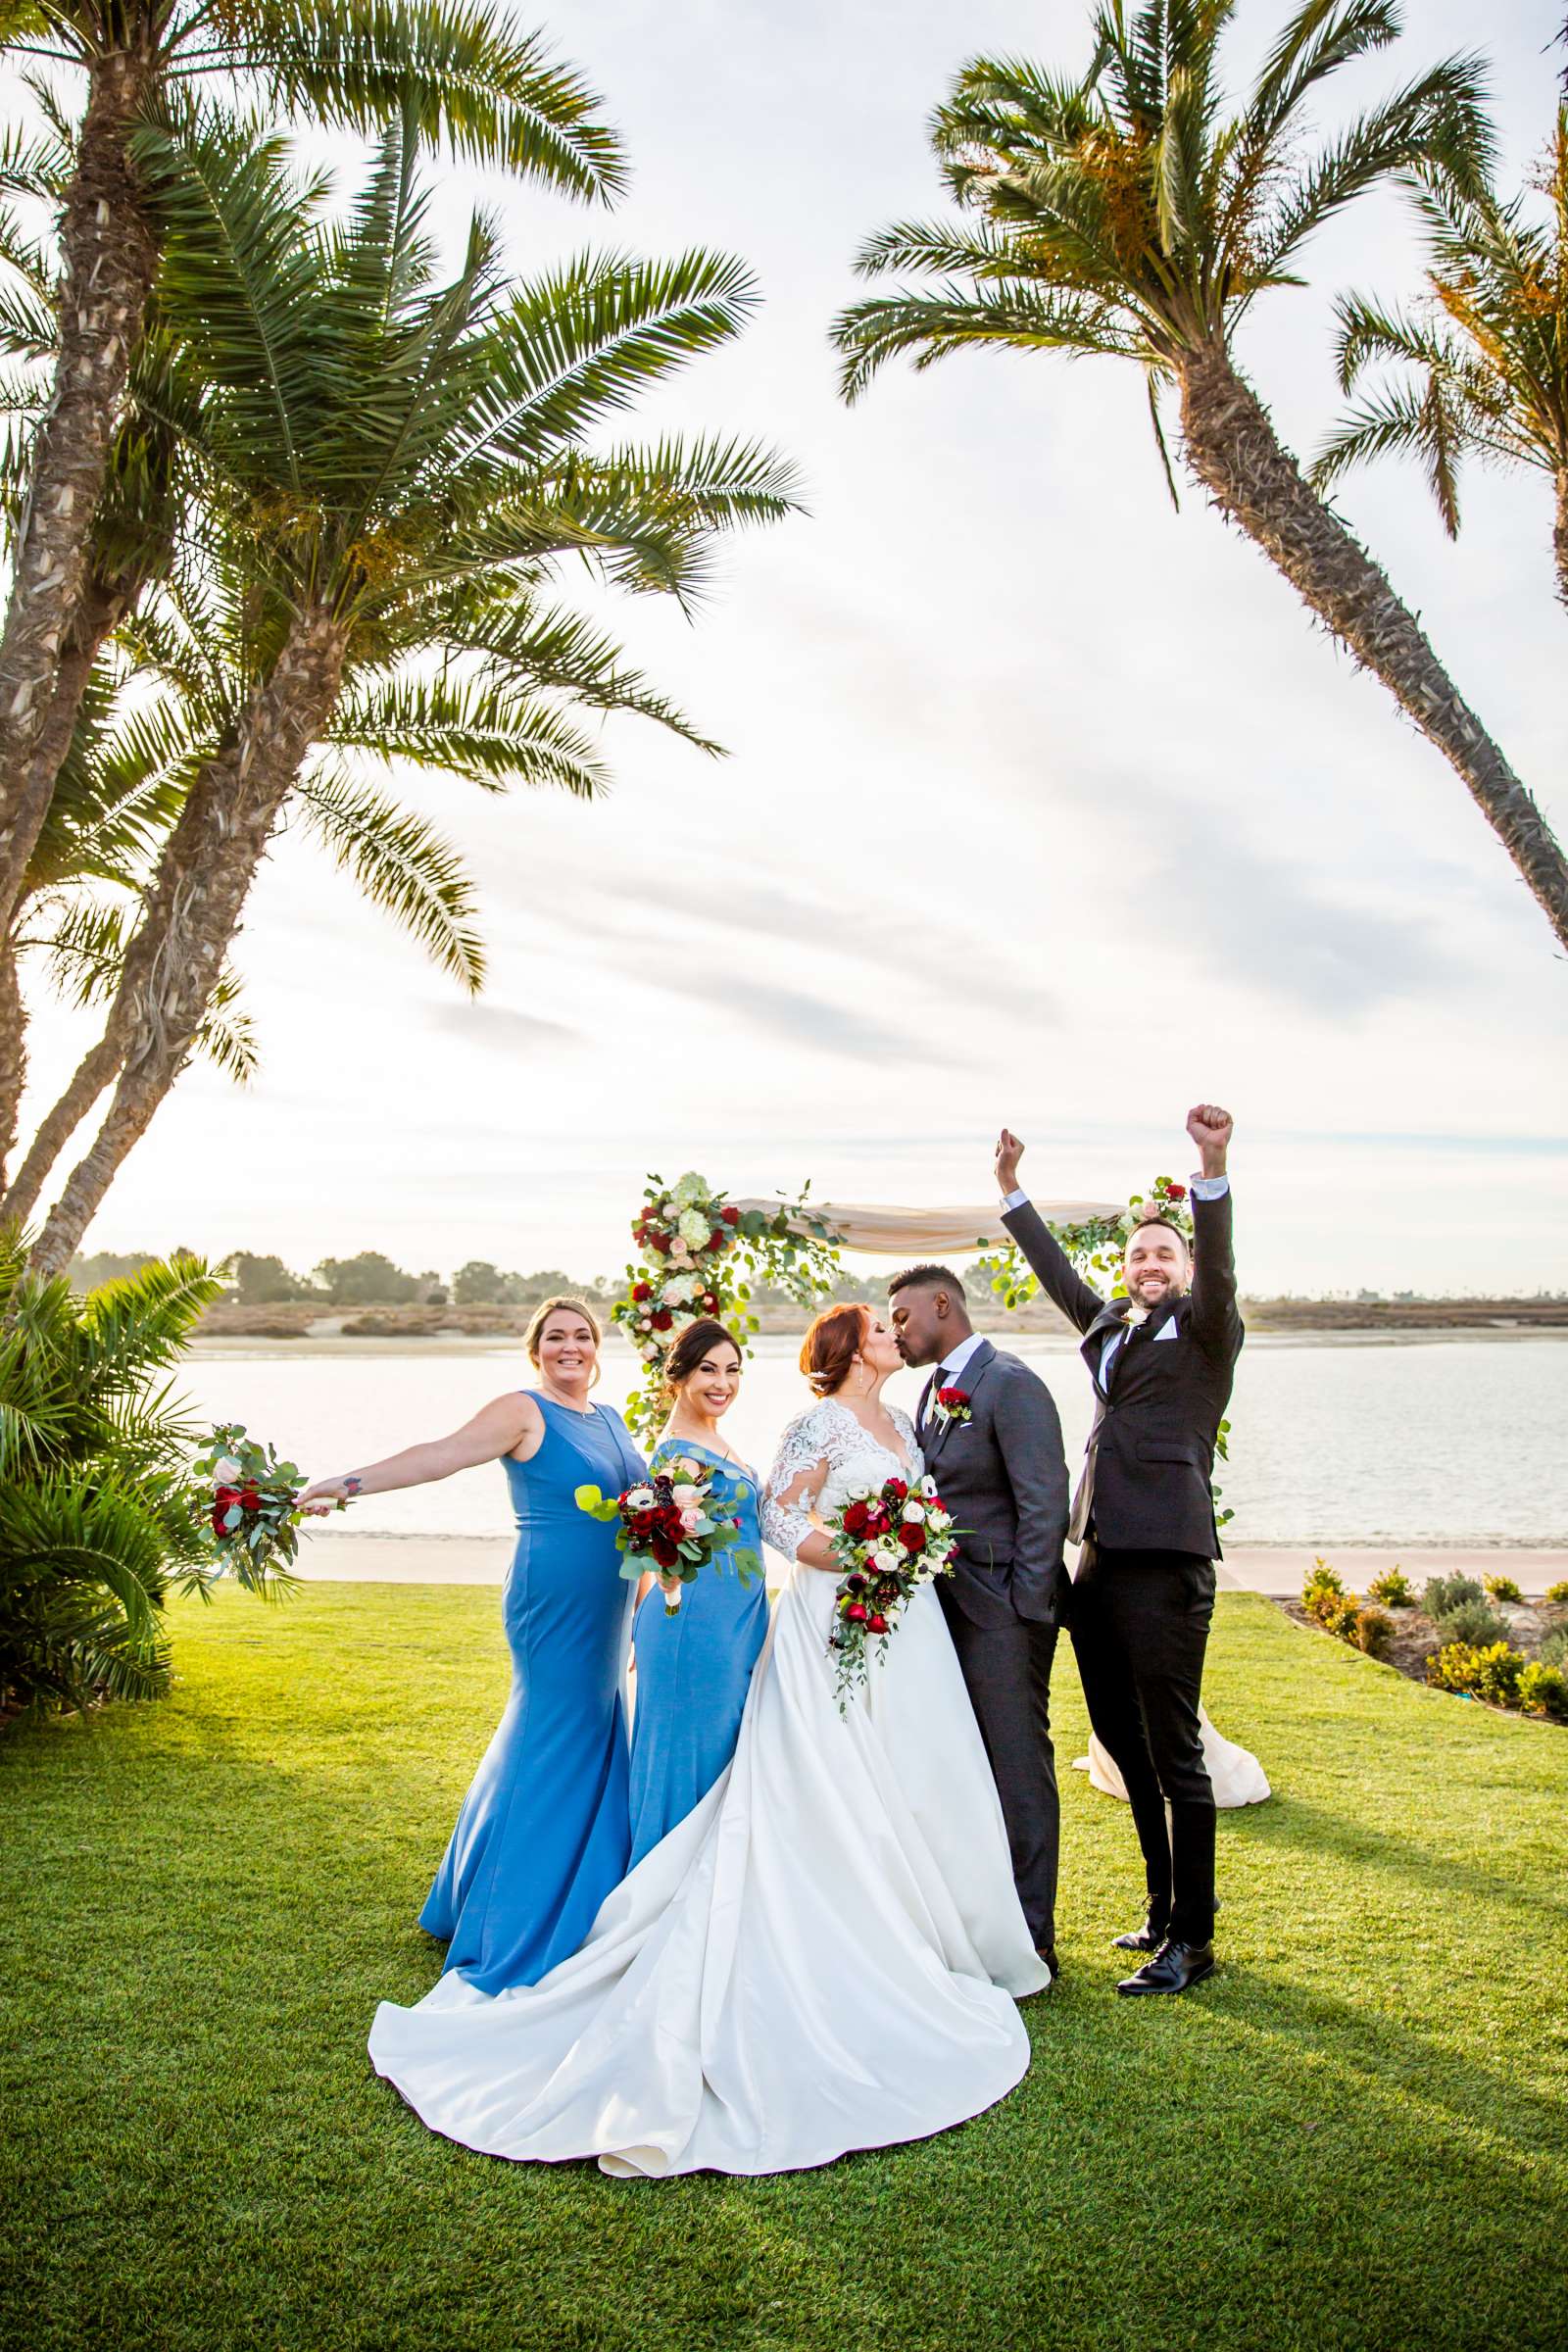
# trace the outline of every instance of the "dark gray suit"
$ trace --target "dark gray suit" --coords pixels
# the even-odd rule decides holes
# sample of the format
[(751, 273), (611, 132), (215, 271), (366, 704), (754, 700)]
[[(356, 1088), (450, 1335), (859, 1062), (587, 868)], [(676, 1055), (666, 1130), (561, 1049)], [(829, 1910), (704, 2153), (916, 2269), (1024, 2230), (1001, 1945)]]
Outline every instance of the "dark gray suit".
[(936, 1585), (1001, 1797), (1019, 1898), (1038, 1948), (1052, 1946), (1059, 1845), (1059, 1806), (1049, 1716), (1049, 1685), (1057, 1635), (1070, 1588), (1061, 1553), (1068, 1516), (1069, 1486), (1058, 1416), (1049, 1389), (1024, 1362), (983, 1341), (953, 1380), (969, 1397), (969, 1419), (945, 1425), (927, 1412), (933, 1381), (922, 1394), (918, 1424), (923, 1457), (960, 1535), (954, 1572)]

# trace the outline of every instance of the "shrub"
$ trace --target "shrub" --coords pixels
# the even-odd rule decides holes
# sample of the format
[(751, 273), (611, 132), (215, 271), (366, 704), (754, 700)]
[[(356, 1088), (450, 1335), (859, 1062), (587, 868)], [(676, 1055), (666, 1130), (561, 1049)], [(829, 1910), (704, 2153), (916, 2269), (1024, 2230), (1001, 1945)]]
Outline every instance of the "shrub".
[(1548, 1605), (1559, 1606), (1568, 1605), (1568, 1580), (1561, 1580), (1548, 1587), (1544, 1594), (1544, 1600)]
[(1501, 1640), (1483, 1646), (1459, 1642), (1450, 1642), (1427, 1661), (1427, 1680), (1437, 1687), (1474, 1696), (1502, 1707), (1518, 1704), (1520, 1680), (1526, 1664), (1523, 1654)]
[(1568, 1676), (1560, 1666), (1542, 1662), (1526, 1663), (1519, 1676), (1517, 1690), (1518, 1704), (1528, 1714), (1545, 1716), (1560, 1721), (1568, 1721)]
[(1348, 1596), (1342, 1579), (1322, 1558), (1317, 1558), (1303, 1581), (1301, 1599), (1305, 1611), (1319, 1623), (1332, 1630), (1329, 1621), (1340, 1609)]
[(1493, 1573), (1483, 1579), (1485, 1592), (1494, 1601), (1501, 1603), (1522, 1603), (1524, 1598), (1521, 1589), (1515, 1580), (1505, 1575)]
[(1367, 1655), (1377, 1658), (1385, 1657), (1391, 1647), (1395, 1629), (1393, 1620), (1381, 1607), (1363, 1606), (1355, 1610), (1351, 1624), (1346, 1630), (1345, 1637)]
[(1479, 1596), (1452, 1607), (1435, 1621), (1440, 1641), (1445, 1643), (1459, 1643), (1480, 1647), (1505, 1640), (1508, 1630), (1504, 1621), (1491, 1604)]
[(0, 1232), (0, 1719), (27, 1710), (82, 1709), (100, 1697), (143, 1698), (161, 1695), (169, 1686), (171, 1660), (161, 1613), (171, 1584), (204, 1592), (214, 1572), (212, 1549), (190, 1507), (187, 1457), (191, 1436), (162, 1383), (221, 1285), (198, 1259), (180, 1254), (77, 1297), (66, 1276), (47, 1281), (26, 1272), (27, 1241), (14, 1228)]
[(1372, 1580), (1368, 1587), (1368, 1597), (1387, 1608), (1403, 1609), (1413, 1608), (1415, 1601), (1414, 1590), (1401, 1568), (1396, 1565)]
[(1453, 1610), (1465, 1604), (1484, 1602), (1485, 1596), (1482, 1586), (1475, 1579), (1459, 1575), (1429, 1578), (1424, 1586), (1422, 1604), (1425, 1614), (1436, 1622), (1446, 1617)]
[(1542, 1664), (1548, 1667), (1568, 1670), (1568, 1626), (1558, 1626), (1547, 1633), (1540, 1644), (1539, 1656)]

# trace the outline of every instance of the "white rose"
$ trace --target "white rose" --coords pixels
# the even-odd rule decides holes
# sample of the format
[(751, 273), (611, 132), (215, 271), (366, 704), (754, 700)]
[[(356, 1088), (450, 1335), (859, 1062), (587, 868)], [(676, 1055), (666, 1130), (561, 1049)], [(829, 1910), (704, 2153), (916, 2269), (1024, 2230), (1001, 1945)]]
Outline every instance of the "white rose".
[(906, 1504), (902, 1514), (903, 1522), (910, 1524), (922, 1524), (928, 1515), (925, 1506), (910, 1498)]
[(710, 1236), (710, 1222), (706, 1214), (694, 1208), (687, 1208), (679, 1217), (677, 1230), (681, 1239), (693, 1249), (700, 1249), (706, 1246)]
[(669, 1254), (673, 1261), (684, 1261), (689, 1259), (691, 1252), (686, 1242), (678, 1234), (672, 1242)]
[(951, 1514), (939, 1506), (931, 1508), (927, 1514), (927, 1526), (932, 1533), (943, 1533), (952, 1526)]
[(687, 1302), (693, 1298), (698, 1287), (695, 1276), (683, 1274), (670, 1277), (663, 1286), (663, 1303), (672, 1305)]
[(688, 1483), (683, 1483), (672, 1487), (671, 1494), (673, 1502), (683, 1510), (695, 1508), (701, 1500), (701, 1495), (698, 1488)]
[(240, 1474), (238, 1463), (230, 1457), (224, 1456), (216, 1461), (213, 1467), (214, 1484), (222, 1485), (239, 1484)]
[(660, 1345), (657, 1341), (651, 1340), (643, 1346), (641, 1352), (645, 1361), (653, 1362), (657, 1360), (661, 1352)]
[(682, 1508), (680, 1514), (682, 1530), (687, 1534), (694, 1533), (702, 1514), (697, 1505), (690, 1505)]
[(872, 1565), (879, 1572), (889, 1574), (901, 1571), (905, 1564), (903, 1551), (883, 1544), (872, 1554)]

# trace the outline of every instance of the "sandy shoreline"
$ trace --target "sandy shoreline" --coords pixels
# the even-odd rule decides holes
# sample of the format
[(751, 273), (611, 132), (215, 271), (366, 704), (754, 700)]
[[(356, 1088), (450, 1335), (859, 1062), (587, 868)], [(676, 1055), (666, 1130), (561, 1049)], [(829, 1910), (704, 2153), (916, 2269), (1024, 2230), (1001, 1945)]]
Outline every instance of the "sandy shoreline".
[[(382, 1536), (340, 1534), (305, 1536), (298, 1570), (307, 1580), (446, 1585), (500, 1585), (511, 1549), (506, 1538)], [(1433, 1547), (1377, 1548), (1329, 1545), (1325, 1551), (1348, 1585), (1359, 1592), (1384, 1568), (1398, 1564), (1417, 1586), (1431, 1574), (1482, 1575), (1496, 1570), (1513, 1577), (1527, 1595), (1540, 1595), (1549, 1585), (1568, 1578), (1568, 1549)], [(1237, 1546), (1218, 1567), (1220, 1589), (1250, 1591), (1272, 1596), (1297, 1596), (1315, 1554), (1311, 1545)]]

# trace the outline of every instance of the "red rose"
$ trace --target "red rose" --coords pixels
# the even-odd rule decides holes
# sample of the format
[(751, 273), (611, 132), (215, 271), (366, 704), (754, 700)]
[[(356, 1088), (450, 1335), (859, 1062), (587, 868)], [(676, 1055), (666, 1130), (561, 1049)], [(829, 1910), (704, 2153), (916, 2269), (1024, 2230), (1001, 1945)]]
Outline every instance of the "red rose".
[(727, 1243), (727, 1235), (721, 1228), (711, 1232), (706, 1247), (709, 1251), (714, 1251), (723, 1249)]
[(723, 1222), (732, 1227), (738, 1225), (741, 1213), (735, 1205), (725, 1205), (718, 1212)]
[(647, 1245), (663, 1254), (668, 1254), (671, 1247), (671, 1235), (659, 1231), (653, 1231), (646, 1236)]
[(640, 1303), (652, 1297), (652, 1285), (645, 1281), (639, 1281), (632, 1286), (630, 1295), (633, 1300)]
[(673, 1316), (671, 1310), (665, 1307), (658, 1307), (651, 1318), (653, 1330), (660, 1332), (666, 1332), (672, 1328)]
[(661, 1538), (656, 1538), (653, 1546), (653, 1554), (658, 1566), (667, 1571), (672, 1569), (678, 1564), (679, 1556), (677, 1547)]
[(908, 1491), (906, 1483), (896, 1477), (886, 1482), (882, 1491), (884, 1497), (891, 1500), (895, 1499), (901, 1502), (906, 1499)]
[(214, 1534), (221, 1538), (227, 1532), (222, 1524), (226, 1506), (220, 1502), (212, 1510), (211, 1523)]
[(1169, 1188), (1169, 1198), (1175, 1201), (1184, 1200), (1187, 1197), (1187, 1190), (1185, 1186), (1172, 1183)]
[(703, 1298), (702, 1303), (705, 1311), (710, 1314), (716, 1314), (718, 1310), (718, 1300), (712, 1294), (706, 1294)]
[(232, 1486), (219, 1486), (215, 1493), (215, 1503), (226, 1506), (239, 1500), (240, 1490)]
[(968, 1405), (968, 1394), (960, 1388), (951, 1387), (938, 1391), (938, 1401), (950, 1411), (958, 1407)]
[(890, 1631), (888, 1619), (879, 1612), (870, 1616), (868, 1620), (868, 1631), (874, 1635), (885, 1635)]
[(906, 1551), (913, 1553), (923, 1550), (926, 1543), (926, 1534), (923, 1526), (911, 1523), (906, 1523), (900, 1526), (898, 1540)]
[(862, 1604), (857, 1601), (849, 1604), (845, 1607), (843, 1613), (847, 1620), (853, 1623), (866, 1623), (868, 1612)]
[(261, 1499), (257, 1489), (253, 1486), (248, 1485), (241, 1490), (238, 1498), (242, 1507), (248, 1511), (258, 1510), (261, 1506)]
[(854, 1536), (860, 1536), (865, 1532), (870, 1515), (867, 1504), (862, 1500), (856, 1500), (849, 1505), (845, 1511), (843, 1524), (846, 1532)]

